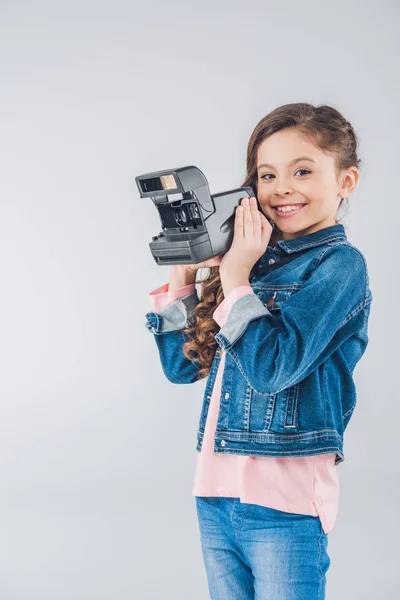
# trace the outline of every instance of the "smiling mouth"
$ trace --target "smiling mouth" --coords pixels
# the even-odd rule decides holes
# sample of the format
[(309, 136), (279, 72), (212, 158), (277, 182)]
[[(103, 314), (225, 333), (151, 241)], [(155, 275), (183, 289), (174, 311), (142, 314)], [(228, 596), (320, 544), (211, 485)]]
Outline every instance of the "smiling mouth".
[[(293, 209), (282, 211), (277, 210), (277, 208), (273, 207), (274, 213), (276, 215), (280, 217), (284, 217), (286, 218), (294, 215), (300, 212), (300, 210), (307, 204), (299, 204), (299, 205), (297, 209)], [(291, 205), (295, 207), (296, 204)]]

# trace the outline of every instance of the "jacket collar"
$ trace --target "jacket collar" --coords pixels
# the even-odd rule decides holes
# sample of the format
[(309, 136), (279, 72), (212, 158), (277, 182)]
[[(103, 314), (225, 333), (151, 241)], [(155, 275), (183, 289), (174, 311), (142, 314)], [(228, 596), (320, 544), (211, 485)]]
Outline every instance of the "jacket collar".
[(347, 238), (343, 224), (338, 224), (323, 228), (312, 233), (295, 238), (284, 240), (280, 240), (276, 242), (276, 245), (283, 250), (288, 253), (296, 252), (305, 248), (309, 248), (323, 244), (329, 241), (343, 240), (344, 242)]

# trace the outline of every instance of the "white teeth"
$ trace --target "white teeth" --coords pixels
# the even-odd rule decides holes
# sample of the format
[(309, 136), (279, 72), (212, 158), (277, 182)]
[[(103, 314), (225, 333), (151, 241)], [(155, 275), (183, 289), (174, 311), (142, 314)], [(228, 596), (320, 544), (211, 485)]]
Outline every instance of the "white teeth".
[(281, 208), (277, 207), (275, 208), (280, 212), (287, 212), (291, 210), (296, 210), (300, 208), (301, 208), (302, 205), (289, 205), (291, 206), (279, 207)]

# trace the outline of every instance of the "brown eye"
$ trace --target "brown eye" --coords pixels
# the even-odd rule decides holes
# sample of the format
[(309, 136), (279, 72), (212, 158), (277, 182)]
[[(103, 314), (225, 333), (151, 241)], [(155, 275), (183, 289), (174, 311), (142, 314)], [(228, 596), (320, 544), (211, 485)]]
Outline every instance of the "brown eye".
[[(296, 173), (301, 171), (302, 172), (306, 172), (304, 173), (308, 174), (312, 172), (307, 169), (298, 169), (296, 172)], [(263, 179), (271, 175), (274, 177), (276, 177), (273, 174), (267, 173), (260, 177), (260, 179)], [(266, 179), (264, 180), (268, 180), (270, 179)]]

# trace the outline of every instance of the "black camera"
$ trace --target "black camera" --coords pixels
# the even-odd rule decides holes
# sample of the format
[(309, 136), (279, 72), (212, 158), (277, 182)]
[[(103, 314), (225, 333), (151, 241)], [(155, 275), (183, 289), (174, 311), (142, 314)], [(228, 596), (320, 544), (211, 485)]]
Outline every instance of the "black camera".
[(212, 195), (210, 194), (207, 180), (201, 170), (192, 165), (185, 167), (148, 173), (134, 177), (141, 197), (150, 197), (158, 210), (161, 222), (162, 231), (153, 237), (149, 245), (152, 254), (157, 264), (162, 265), (187, 264), (196, 264), (226, 253), (232, 244), (234, 230), (235, 208), (239, 205), (242, 198), (255, 196), (251, 187), (244, 187)]

